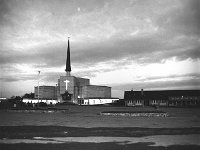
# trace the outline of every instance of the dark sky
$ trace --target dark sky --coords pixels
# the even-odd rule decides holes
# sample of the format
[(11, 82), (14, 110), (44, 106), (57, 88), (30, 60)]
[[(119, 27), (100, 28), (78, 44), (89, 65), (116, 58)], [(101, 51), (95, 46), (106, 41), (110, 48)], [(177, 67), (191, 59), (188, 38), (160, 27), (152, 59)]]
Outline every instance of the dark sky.
[(40, 81), (40, 85), (55, 85), (59, 76), (64, 74), (67, 45), (67, 37), (70, 35), (72, 74), (76, 76), (90, 78), (92, 84), (108, 85), (112, 87), (112, 92), (114, 97), (123, 97), (123, 91), (132, 89), (139, 90), (142, 88), (145, 90), (164, 89), (195, 89), (200, 88), (200, 4), (200, 0), (95, 0), (0, 0), (0, 34), (1, 96), (21, 95), (27, 92), (33, 92), (33, 87), (37, 85), (37, 71), (41, 70)]

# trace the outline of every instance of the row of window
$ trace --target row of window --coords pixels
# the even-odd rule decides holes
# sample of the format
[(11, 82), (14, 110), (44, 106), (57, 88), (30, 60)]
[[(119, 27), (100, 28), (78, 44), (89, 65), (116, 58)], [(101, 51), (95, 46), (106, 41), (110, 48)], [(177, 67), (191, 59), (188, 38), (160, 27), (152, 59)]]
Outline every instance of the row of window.
[[(192, 100), (190, 101), (168, 101), (169, 104), (175, 104), (173, 105), (182, 104), (180, 105), (184, 104), (182, 105), (187, 104), (187, 105), (194, 104), (200, 104), (200, 102), (196, 100)], [(153, 105), (156, 104), (160, 104), (158, 103), (163, 104), (167, 104), (167, 101), (163, 100), (153, 100), (149, 102)], [(135, 105), (139, 104), (142, 104), (141, 100), (130, 100), (126, 102), (129, 104), (137, 104)]]
[[(79, 100), (79, 104), (89, 104), (89, 101), (85, 102), (83, 101), (85, 100)], [(99, 103), (107, 103), (109, 101), (105, 100), (106, 101), (101, 100), (100, 99)], [(96, 102), (97, 101), (93, 100), (93, 104), (96, 104)], [(112, 103), (116, 102), (114, 101), (116, 100), (112, 100)]]
[(183, 105), (186, 104), (199, 104), (200, 102), (196, 100), (191, 100), (193, 101), (169, 101), (169, 104), (179, 104)]
[[(166, 101), (173, 100), (181, 100), (182, 101), (187, 100), (191, 101), (194, 100), (198, 100), (198, 98), (197, 97), (193, 97), (193, 100), (192, 98), (188, 99), (179, 99), (181, 98), (177, 99), (179, 98), (174, 99), (176, 98), (171, 98), (168, 100), (161, 100), (163, 99), (159, 100), (149, 100), (149, 102), (154, 103), (166, 103)], [(141, 100), (140, 100), (130, 100), (126, 102), (130, 103), (134, 103), (134, 101), (136, 101), (136, 103), (139, 102), (137, 103), (141, 103)], [(144, 101), (144, 100), (143, 99), (143, 101)]]
[(179, 97), (169, 97), (170, 100), (175, 100), (186, 99), (186, 100), (188, 99), (193, 100), (191, 99), (197, 100), (198, 98), (198, 96), (194, 96), (188, 97), (189, 96), (186, 97), (183, 96)]
[(132, 103), (141, 104), (142, 103), (141, 100), (137, 100), (135, 101), (129, 100), (128, 103)]

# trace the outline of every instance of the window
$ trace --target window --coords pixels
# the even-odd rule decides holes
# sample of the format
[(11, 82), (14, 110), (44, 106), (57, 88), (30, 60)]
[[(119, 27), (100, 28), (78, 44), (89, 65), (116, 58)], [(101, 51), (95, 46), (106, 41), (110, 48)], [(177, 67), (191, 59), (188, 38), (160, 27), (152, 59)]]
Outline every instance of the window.
[(136, 100), (136, 104), (141, 104), (141, 100)]
[(153, 104), (156, 104), (158, 102), (155, 100), (153, 100)]

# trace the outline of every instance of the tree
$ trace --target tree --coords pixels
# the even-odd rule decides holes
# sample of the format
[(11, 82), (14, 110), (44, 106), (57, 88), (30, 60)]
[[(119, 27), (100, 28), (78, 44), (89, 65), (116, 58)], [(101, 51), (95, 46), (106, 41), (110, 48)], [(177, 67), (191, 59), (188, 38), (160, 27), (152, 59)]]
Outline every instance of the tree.
[(22, 97), (18, 96), (13, 96), (9, 99), (7, 100), (13, 103), (20, 103), (22, 101)]
[(21, 98), (34, 99), (34, 93), (30, 92), (32, 93), (28, 93), (24, 94), (25, 95)]

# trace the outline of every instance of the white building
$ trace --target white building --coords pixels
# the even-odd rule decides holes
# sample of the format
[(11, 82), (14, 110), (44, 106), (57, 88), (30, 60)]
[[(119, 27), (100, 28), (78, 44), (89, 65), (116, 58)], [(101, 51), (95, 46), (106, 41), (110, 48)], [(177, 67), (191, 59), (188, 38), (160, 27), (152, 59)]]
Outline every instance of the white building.
[(52, 99), (38, 99), (40, 100), (36, 99), (27, 99), (25, 98), (21, 101), (25, 103), (30, 103), (34, 104), (42, 102), (48, 104), (48, 105), (53, 104), (57, 104), (55, 103), (61, 102), (55, 99), (54, 100)]
[(120, 99), (117, 98), (86, 98), (82, 99), (79, 99), (78, 102), (79, 105), (104, 105), (114, 103)]

